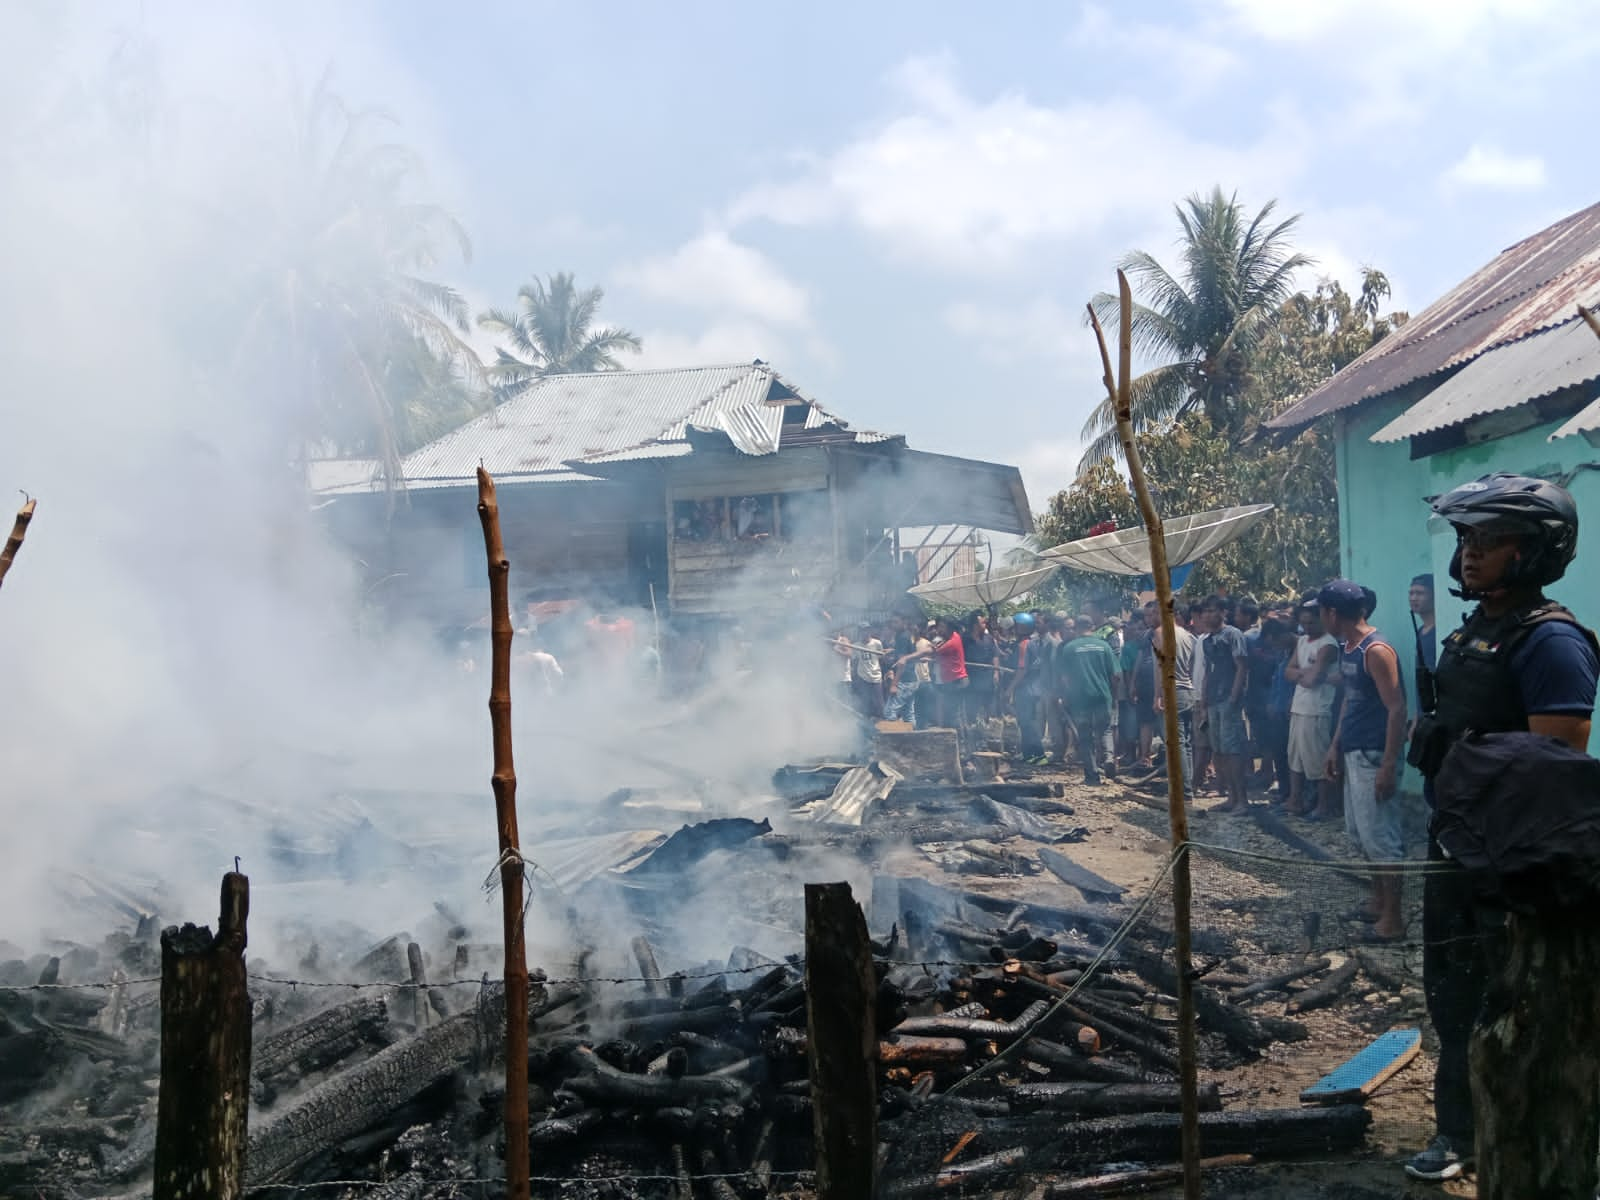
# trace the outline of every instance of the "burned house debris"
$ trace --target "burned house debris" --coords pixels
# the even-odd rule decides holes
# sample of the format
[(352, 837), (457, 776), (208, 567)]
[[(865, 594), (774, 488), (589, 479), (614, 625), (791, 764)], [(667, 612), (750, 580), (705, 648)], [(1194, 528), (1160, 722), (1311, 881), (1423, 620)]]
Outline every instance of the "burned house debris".
[(570, 599), (685, 618), (788, 612), (823, 603), (835, 611), (883, 612), (917, 582), (918, 545), (901, 542), (901, 529), (952, 525), (1020, 535), (1033, 529), (1028, 500), (1017, 468), (911, 449), (903, 436), (855, 430), (761, 361), (733, 365), (552, 376), (403, 459), (403, 495), (390, 495), (370, 464), (314, 463), (312, 486), (333, 533), (364, 566), (373, 602), (396, 615), (459, 628), (483, 612), (481, 566), (468, 495), (480, 462), (496, 480), (514, 594), (557, 603)]
[[(880, 1195), (1004, 1195), (1033, 1179), (1070, 1189), (1082, 1177), (1157, 1181), (1179, 1150), (1170, 919), (1155, 880), (1107, 877), (1104, 842), (1138, 826), (1113, 834), (1091, 799), (1044, 775), (978, 783), (913, 783), (872, 762), (810, 762), (779, 770), (745, 817), (683, 818), (683, 797), (658, 788), (593, 800), (579, 813), (531, 809), (523, 827), (530, 863), (530, 1139), (536, 1197), (717, 1197), (809, 1194), (815, 1157), (801, 882), (846, 877), (867, 915), (872, 973)], [(462, 912), (422, 891), (447, 873), (414, 854), (395, 858), (417, 901), (379, 938), (326, 925), (253, 940), (248, 962), (253, 1031), (246, 1194), (274, 1197), (280, 1184), (335, 1196), (459, 1197), (496, 1195), (504, 1157), (498, 1122), (504, 1018), (493, 910)], [(158, 1030), (157, 927), (173, 919), (133, 883), (84, 878), (71, 891), (111, 929), (102, 943), (0, 953), (0, 1113), (0, 1191), (51, 1197), (145, 1194), (153, 1152)], [(1266, 899), (1285, 881), (1243, 873), (1244, 890), (1218, 887), (1205, 903), (1248, 915), (1197, 929), (1204, 1148), (1217, 1170), (1261, 1160), (1348, 1154), (1364, 1146), (1373, 1120), (1362, 1096), (1312, 1105), (1241, 1092), (1234, 1073), (1304, 1045), (1310, 1019), (1379, 966), (1309, 946), (1293, 903)], [(336, 818), (318, 840), (399, 840), (409, 820), (397, 802)], [(285, 844), (276, 863), (316, 877), (328, 864)], [(254, 902), (252, 921), (268, 924), (276, 896), (269, 887)]]

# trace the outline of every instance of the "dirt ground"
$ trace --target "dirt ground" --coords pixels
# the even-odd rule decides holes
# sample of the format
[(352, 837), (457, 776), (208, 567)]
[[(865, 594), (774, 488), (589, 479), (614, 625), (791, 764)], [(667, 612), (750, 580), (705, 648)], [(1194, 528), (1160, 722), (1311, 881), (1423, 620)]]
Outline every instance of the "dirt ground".
[[(1205, 1191), (1210, 1196), (1346, 1200), (1414, 1196), (1476, 1196), (1470, 1177), (1441, 1186), (1407, 1179), (1400, 1164), (1431, 1137), (1433, 1058), (1420, 984), (1421, 887), (1418, 878), (1405, 882), (1407, 935), (1397, 947), (1360, 945), (1363, 927), (1346, 917), (1362, 898), (1361, 884), (1347, 873), (1307, 865), (1304, 855), (1260, 828), (1250, 816), (1211, 813), (1221, 799), (1212, 795), (1191, 808), (1190, 839), (1199, 845), (1192, 864), (1197, 968), (1207, 967), (1205, 933), (1221, 933), (1240, 951), (1213, 969), (1256, 978), (1293, 965), (1307, 954), (1328, 957), (1335, 968), (1351, 953), (1383, 972), (1384, 979), (1374, 979), (1365, 964), (1348, 991), (1334, 1006), (1288, 1015), (1285, 996), (1260, 1001), (1251, 1011), (1301, 1020), (1310, 1032), (1305, 1042), (1273, 1044), (1260, 1060), (1230, 1067), (1215, 1066), (1220, 1046), (1202, 1044), (1202, 1079), (1219, 1083), (1225, 1107), (1294, 1107), (1301, 1091), (1389, 1028), (1423, 1028), (1423, 1053), (1377, 1090), (1367, 1103), (1374, 1120), (1363, 1153), (1336, 1161), (1268, 1163), (1208, 1175)], [(1164, 786), (1133, 787), (1122, 782), (1086, 787), (1077, 771), (1016, 769), (1006, 778), (1060, 780), (1075, 815), (1048, 818), (1064, 829), (1079, 825), (1089, 832), (1081, 842), (1061, 846), (1077, 863), (1129, 889), (1124, 901), (1132, 905), (1158, 880), (1169, 854)], [(969, 890), (1081, 906), (1084, 897), (1046, 872), (1022, 879), (963, 874), (958, 885)], [(1341, 826), (1285, 818), (1290, 827), (1342, 860), (1353, 856)], [(949, 883), (951, 879), (913, 851), (889, 867)], [(1147, 920), (1170, 928), (1172, 893), (1165, 882), (1154, 897)], [(1019, 841), (999, 847), (1021, 856), (1031, 855), (1030, 843)]]

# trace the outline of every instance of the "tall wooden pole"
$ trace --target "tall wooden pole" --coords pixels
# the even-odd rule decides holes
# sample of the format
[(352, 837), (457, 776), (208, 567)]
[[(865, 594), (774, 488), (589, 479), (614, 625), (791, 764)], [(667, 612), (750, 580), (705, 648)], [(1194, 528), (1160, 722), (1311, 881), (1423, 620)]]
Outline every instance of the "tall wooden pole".
[(1168, 782), (1170, 844), (1176, 856), (1172, 870), (1175, 967), (1178, 979), (1178, 1042), (1182, 1113), (1182, 1158), (1185, 1200), (1199, 1200), (1201, 1193), (1196, 1028), (1191, 955), (1191, 908), (1192, 888), (1175, 672), (1176, 624), (1163, 524), (1151, 493), (1133, 428), (1131, 408), (1132, 294), (1125, 274), (1119, 269), (1119, 355), (1115, 378), (1103, 330), (1091, 306), (1089, 314), (1101, 355), (1106, 386), (1141, 516), (1147, 532), (1153, 578), (1161, 617), (1162, 647), (1156, 655), (1161, 679), (1164, 713), (1164, 737)]
[(875, 981), (866, 921), (848, 883), (805, 884), (807, 1044), (812, 1101), (818, 1200), (866, 1200), (875, 1194), (877, 1135)]
[(25, 497), (25, 501), (16, 515), (12, 530), (0, 552), (0, 583), (11, 567), (22, 544), (36, 507), (36, 501)]
[(497, 819), (505, 950), (506, 1048), (504, 1113), (506, 1140), (506, 1195), (509, 1200), (528, 1200), (530, 1193), (530, 1154), (528, 1104), (528, 979), (523, 912), (524, 866), (520, 853), (511, 721), (510, 666), (513, 631), (509, 608), (509, 563), (504, 551), (494, 482), (482, 466), (477, 469), (478, 509), (485, 542), (491, 605), (492, 662), (489, 704), (493, 739), (493, 789)]
[(161, 935), (162, 958), (160, 1075), (152, 1200), (236, 1200), (243, 1195), (252, 1029), (244, 956), (249, 898), (247, 877), (234, 871), (223, 876), (217, 935), (204, 926), (168, 927)]

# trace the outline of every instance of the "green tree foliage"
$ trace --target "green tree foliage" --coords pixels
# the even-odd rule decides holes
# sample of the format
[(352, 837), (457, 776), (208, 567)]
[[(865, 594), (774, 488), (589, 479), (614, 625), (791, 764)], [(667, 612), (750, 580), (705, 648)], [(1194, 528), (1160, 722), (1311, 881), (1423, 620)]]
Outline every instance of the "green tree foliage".
[[(1260, 422), (1285, 409), (1405, 321), (1405, 313), (1379, 314), (1390, 287), (1381, 272), (1367, 269), (1358, 296), (1352, 297), (1335, 281), (1323, 280), (1311, 291), (1292, 295), (1253, 348), (1245, 368), (1246, 385), (1233, 402), (1238, 435), (1216, 428), (1204, 411), (1147, 425), (1136, 436), (1159, 510), (1167, 517), (1249, 503), (1271, 502), (1276, 510), (1245, 537), (1209, 555), (1194, 568), (1183, 590), (1193, 596), (1219, 589), (1262, 596), (1292, 596), (1338, 573), (1338, 520), (1332, 430), (1322, 422), (1282, 445), (1254, 435)], [(1087, 536), (1093, 527), (1111, 519), (1122, 529), (1141, 525), (1127, 481), (1109, 456), (1088, 464), (1074, 485), (1053, 497), (1039, 520), (1039, 544), (1049, 546)]]
[(261, 209), (253, 212), (252, 258), (243, 265), (242, 294), (249, 298), (236, 355), (237, 371), (252, 380), (274, 379), (294, 410), (294, 425), (305, 457), (328, 450), (377, 458), (391, 486), (400, 480), (400, 455), (472, 409), (483, 366), (466, 342), (469, 308), (456, 290), (429, 277), (452, 252), (469, 258), (471, 246), (461, 225), (442, 207), (415, 198), (421, 165), (411, 151), (382, 137), (387, 121), (380, 113), (350, 109), (323, 77), (298, 103), (283, 138), (269, 149), (261, 184)]
[(478, 316), (479, 326), (500, 335), (506, 344), (499, 348), (489, 373), (502, 397), (508, 398), (534, 380), (547, 375), (623, 370), (619, 352), (639, 353), (643, 345), (638, 337), (624, 328), (594, 326), (603, 291), (599, 286), (579, 290), (571, 273), (555, 273), (545, 281), (536, 279), (519, 289), (516, 311), (492, 309)]
[[(1131, 319), (1136, 350), (1159, 363), (1133, 380), (1133, 410), (1136, 430), (1202, 412), (1215, 430), (1233, 439), (1243, 433), (1253, 351), (1267, 336), (1291, 294), (1295, 274), (1312, 263), (1308, 257), (1293, 250), (1288, 239), (1300, 217), (1274, 222), (1275, 201), (1269, 201), (1251, 218), (1235, 196), (1225, 196), (1219, 186), (1208, 195), (1192, 195), (1175, 208), (1181, 231), (1181, 269), (1174, 275), (1147, 251), (1132, 251), (1121, 264), (1138, 296)], [(1085, 467), (1107, 457), (1120, 459), (1121, 450), (1109, 401), (1101, 401), (1092, 412), (1082, 432), (1090, 444), (1082, 462)], [(1091, 303), (1104, 328), (1116, 329), (1118, 301), (1113, 294), (1101, 293)]]

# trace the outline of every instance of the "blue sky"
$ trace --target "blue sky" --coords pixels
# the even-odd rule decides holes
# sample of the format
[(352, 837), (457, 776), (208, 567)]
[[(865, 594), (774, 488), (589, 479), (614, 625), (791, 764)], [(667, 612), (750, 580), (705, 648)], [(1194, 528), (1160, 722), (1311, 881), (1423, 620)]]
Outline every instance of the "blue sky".
[(907, 433), (919, 447), (1019, 463), (1036, 506), (1070, 478), (1079, 454), (1078, 430), (1099, 389), (1094, 349), (1079, 314), (1130, 247), (1171, 255), (1174, 201), (1215, 184), (1304, 215), (1299, 240), (1324, 272), (1348, 281), (1366, 263), (1390, 275), (1397, 305), (1416, 311), (1506, 245), (1600, 198), (1590, 87), (1600, 61), (1600, 28), (1584, 6), (1523, 0), (1292, 2), (1223, 0), (1208, 4), (737, 4), (681, 1), (594, 6), (488, 2), (453, 9), (415, 3), (282, 4), (266, 14), (238, 4), (125, 6), (118, 19), (147, 29), (193, 88), (230, 87), (261, 65), (286, 60), (311, 77), (327, 62), (350, 99), (386, 106), (430, 165), (430, 183), (473, 234), (474, 261), (448, 274), (479, 304), (506, 303), (530, 276), (565, 269), (608, 290), (604, 315), (643, 335), (648, 366), (764, 358), (857, 425)]

